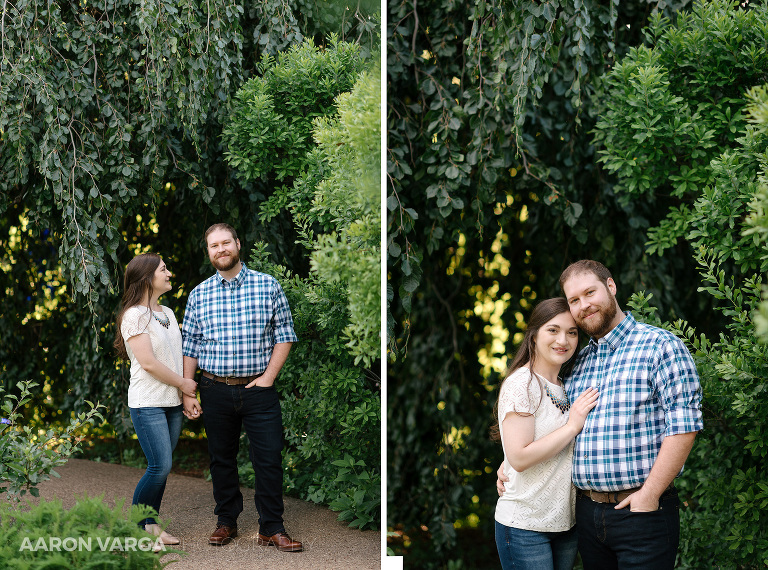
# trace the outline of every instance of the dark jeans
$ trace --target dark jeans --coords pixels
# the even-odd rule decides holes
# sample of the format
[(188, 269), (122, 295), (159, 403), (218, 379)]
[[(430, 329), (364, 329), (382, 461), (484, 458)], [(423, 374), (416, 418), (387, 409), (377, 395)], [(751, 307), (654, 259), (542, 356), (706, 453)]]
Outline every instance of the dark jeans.
[(495, 520), (495, 537), (501, 564), (503, 570), (572, 570), (577, 554), (577, 536), (575, 528), (562, 532), (542, 532), (519, 529), (506, 526)]
[(202, 376), (199, 385), (204, 424), (207, 436), (214, 498), (216, 502), (215, 512), (219, 524), (234, 526), (243, 508), (243, 497), (240, 490), (237, 463), (241, 430), (244, 426), (249, 442), (249, 453), (255, 476), (255, 505), (259, 515), (260, 533), (268, 536), (285, 531), (282, 517), (284, 509), (282, 493), (282, 417), (278, 395), (274, 387), (265, 388), (256, 386), (247, 389), (243, 386), (229, 386)]
[[(130, 408), (131, 417), (140, 445), (147, 459), (148, 466), (146, 471), (138, 483), (134, 493), (132, 504), (138, 504), (147, 505), (159, 511), (165, 488), (168, 475), (172, 465), (172, 453), (178, 441), (182, 423), (182, 405), (172, 407), (160, 407)], [(141, 521), (138, 525), (152, 524), (156, 522), (154, 518), (150, 517)]]
[(578, 494), (576, 505), (576, 520), (578, 532), (578, 547), (585, 570), (648, 570), (674, 569), (680, 534), (679, 513), (679, 501), (676, 489), (662, 494), (659, 511), (633, 513), (627, 508), (616, 511), (613, 504), (596, 503), (586, 496)]

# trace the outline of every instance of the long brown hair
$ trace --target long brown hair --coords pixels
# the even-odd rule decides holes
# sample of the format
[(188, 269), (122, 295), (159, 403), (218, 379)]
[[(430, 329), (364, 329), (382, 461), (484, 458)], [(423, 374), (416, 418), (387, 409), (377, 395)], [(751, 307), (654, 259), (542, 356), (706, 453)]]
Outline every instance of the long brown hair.
[(117, 324), (115, 338), (113, 345), (117, 352), (119, 358), (128, 359), (128, 356), (121, 330), (121, 326), (124, 314), (126, 310), (142, 303), (145, 298), (151, 299), (154, 291), (152, 284), (154, 274), (161, 262), (161, 256), (154, 253), (145, 253), (136, 256), (126, 265), (124, 280), (124, 291), (117, 317)]
[[(570, 310), (566, 298), (558, 297), (541, 301), (533, 310), (529, 319), (522, 343), (504, 376), (504, 380), (517, 370), (529, 362), (530, 378), (529, 383), (534, 380), (533, 371), (536, 355), (535, 338), (541, 327), (557, 316)], [(491, 439), (495, 441), (501, 441), (501, 436), (498, 423), (498, 397), (494, 406), (493, 417), (494, 421), (489, 430)], [(565, 377), (573, 366), (578, 349), (574, 354), (561, 368), (561, 376)], [(500, 394), (503, 381), (499, 384), (499, 396)]]

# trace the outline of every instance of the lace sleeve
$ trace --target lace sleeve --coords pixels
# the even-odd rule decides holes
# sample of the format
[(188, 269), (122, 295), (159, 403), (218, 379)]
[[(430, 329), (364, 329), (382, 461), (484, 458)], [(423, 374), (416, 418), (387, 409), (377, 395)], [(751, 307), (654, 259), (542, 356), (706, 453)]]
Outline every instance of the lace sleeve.
[(534, 414), (538, 406), (540, 398), (540, 387), (538, 381), (534, 378), (532, 379), (529, 371), (525, 367), (517, 370), (504, 381), (499, 398), (499, 417), (503, 420), (509, 412), (513, 412), (523, 414)]
[(148, 328), (150, 315), (149, 311), (144, 312), (139, 309), (131, 307), (124, 313), (121, 325), (121, 332), (123, 337), (126, 341), (130, 338), (139, 334), (148, 333)]

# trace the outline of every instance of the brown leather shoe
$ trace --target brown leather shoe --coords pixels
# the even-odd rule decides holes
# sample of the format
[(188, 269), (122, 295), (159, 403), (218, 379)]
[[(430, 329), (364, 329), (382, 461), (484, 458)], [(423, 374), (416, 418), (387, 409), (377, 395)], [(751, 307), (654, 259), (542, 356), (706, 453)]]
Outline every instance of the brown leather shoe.
[(278, 550), (285, 552), (299, 552), (303, 551), (303, 546), (301, 542), (293, 540), (286, 532), (281, 532), (270, 536), (266, 536), (260, 533), (257, 538), (257, 544), (264, 546), (276, 546)]
[(232, 541), (237, 535), (237, 526), (229, 526), (221, 524), (217, 524), (216, 530), (213, 533), (209, 539), (209, 544), (219, 546), (225, 545)]

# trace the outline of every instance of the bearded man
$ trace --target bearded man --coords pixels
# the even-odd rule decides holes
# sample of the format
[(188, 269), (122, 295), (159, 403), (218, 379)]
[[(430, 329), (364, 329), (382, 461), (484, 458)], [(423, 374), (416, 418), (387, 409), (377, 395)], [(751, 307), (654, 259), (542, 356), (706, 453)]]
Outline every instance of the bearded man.
[[(597, 405), (588, 416), (581, 432), (576, 436), (573, 460), (572, 480), (577, 489), (576, 516), (579, 550), (585, 570), (648, 569), (673, 569), (679, 543), (679, 499), (674, 485), (692, 448), (696, 433), (703, 428), (700, 383), (693, 359), (682, 341), (667, 331), (636, 321), (631, 313), (622, 311), (616, 299), (617, 286), (607, 268), (597, 261), (581, 260), (570, 265), (561, 274), (560, 285), (577, 325), (592, 338), (579, 354), (571, 373), (565, 380), (566, 393), (571, 401), (590, 386), (601, 393)], [(496, 487), (502, 491), (504, 478), (500, 472)]]
[(219, 546), (229, 543), (237, 536), (237, 519), (243, 508), (243, 498), (239, 484), (237, 460), (241, 430), (244, 426), (249, 442), (249, 453), (255, 476), (255, 505), (259, 515), (258, 544), (277, 547), (279, 551), (296, 552), (304, 550), (301, 542), (291, 539), (283, 526), (282, 467), (282, 420), (280, 404), (274, 384), (296, 338), (289, 306), (281, 286), (274, 277), (248, 269), (240, 260), (240, 242), (233, 227), (219, 223), (210, 227), (205, 234), (208, 256), (217, 273), (196, 287), (189, 295), (182, 328), (184, 373), (191, 379), (199, 367), (202, 373), (199, 385), (200, 405), (195, 398), (184, 398), (185, 415), (189, 418), (203, 417), (208, 443), (217, 524), (208, 544)]

